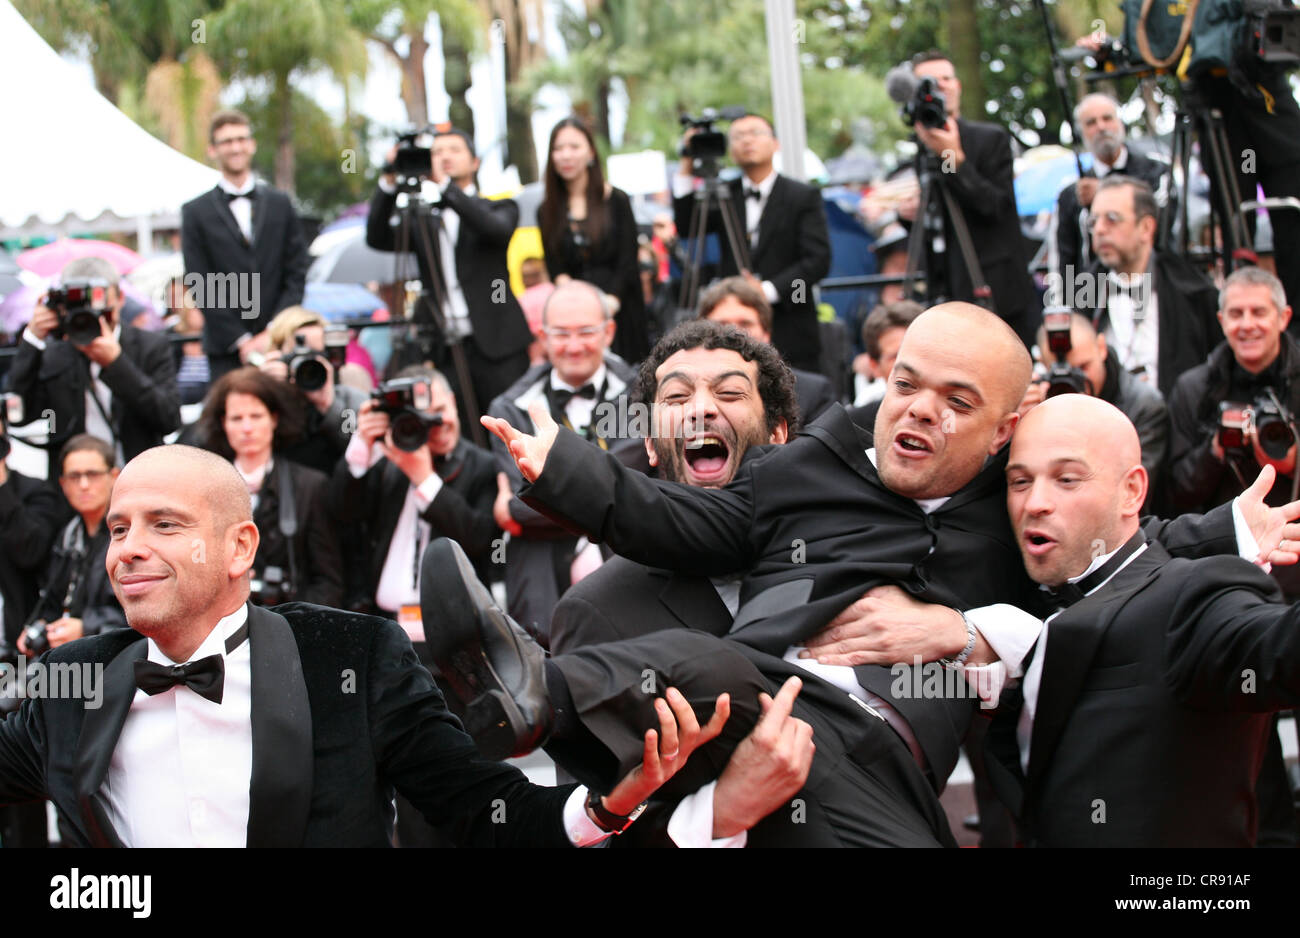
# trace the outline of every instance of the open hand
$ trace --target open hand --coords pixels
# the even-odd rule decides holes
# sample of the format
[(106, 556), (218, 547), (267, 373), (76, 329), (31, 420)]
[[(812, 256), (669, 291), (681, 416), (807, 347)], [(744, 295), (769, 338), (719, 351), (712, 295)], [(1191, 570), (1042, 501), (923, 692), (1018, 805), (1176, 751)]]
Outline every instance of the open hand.
[(536, 431), (535, 435), (529, 435), (515, 428), (504, 419), (487, 416), (481, 417), (481, 424), (504, 442), (525, 480), (535, 482), (542, 472), (546, 459), (558, 433), (558, 426), (550, 414), (545, 403), (536, 400), (529, 408), (529, 413)]

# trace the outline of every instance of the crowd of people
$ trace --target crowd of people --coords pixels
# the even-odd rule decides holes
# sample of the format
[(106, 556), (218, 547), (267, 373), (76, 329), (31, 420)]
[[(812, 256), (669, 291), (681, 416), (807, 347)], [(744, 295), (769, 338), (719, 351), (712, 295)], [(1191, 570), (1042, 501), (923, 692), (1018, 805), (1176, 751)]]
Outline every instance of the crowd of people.
[[(50, 485), (0, 466), (1, 657), (125, 666), (108, 693), (127, 696), (92, 780), (70, 756), (85, 716), (62, 700), (28, 698), (0, 729), (0, 834), (4, 846), (46, 843), (43, 798), (55, 802), (63, 842), (81, 844), (339, 844), (548, 843), (697, 846), (950, 846), (956, 842), (939, 799), (965, 746), (974, 767), (986, 846), (1300, 844), (1276, 715), (1300, 701), (1295, 575), (1300, 364), (1282, 281), (1253, 266), (1215, 282), (1156, 242), (1168, 168), (1128, 150), (1114, 99), (1090, 94), (1075, 113), (1098, 169), (1061, 192), (1057, 216), (1058, 297), (1049, 284), (1046, 316), (1022, 255), (1006, 131), (961, 117), (961, 84), (944, 53), (925, 53), (911, 67), (944, 93), (944, 124), (915, 127), (921, 152), (942, 158), (981, 270), (963, 268), (954, 229), (938, 232), (927, 257), (945, 291), (924, 304), (891, 293), (863, 321), (854, 372), (821, 344), (816, 285), (829, 273), (830, 243), (819, 192), (775, 171), (776, 129), (758, 113), (732, 120), (727, 137), (739, 175), (727, 184), (744, 251), (724, 238), (693, 308), (679, 311), (669, 297), (701, 183), (690, 155), (670, 182), (675, 204), (640, 238), (628, 195), (606, 182), (590, 129), (572, 117), (553, 129), (538, 220), (543, 254), (524, 261), (522, 294), (506, 289), (518, 205), (481, 196), (472, 136), (450, 127), (434, 133), (427, 172), (387, 165), (371, 201), (365, 241), (379, 251), (413, 250), (421, 284), (406, 339), (380, 371), (302, 303), (307, 251), (288, 197), (252, 177), (253, 132), (244, 114), (219, 112), (209, 135), (221, 182), (182, 209), (181, 240), (188, 273), (257, 278), (257, 309), (199, 290), (174, 295), (182, 342), (122, 322), (124, 295), (113, 264), (92, 257), (69, 263), (60, 280), (103, 287), (93, 335), (69, 331), (66, 311), (38, 305), (19, 339), (6, 390), (49, 423)], [(574, 784), (543, 792), (492, 761), (544, 748)], [(883, 227), (921, 224), (913, 207), (879, 220)], [(498, 795), (525, 823), (491, 822)], [(223, 764), (208, 774), (196, 753), (210, 741)], [(202, 404), (198, 420), (182, 425), (182, 405)], [(266, 730), (279, 704), (294, 716)]]

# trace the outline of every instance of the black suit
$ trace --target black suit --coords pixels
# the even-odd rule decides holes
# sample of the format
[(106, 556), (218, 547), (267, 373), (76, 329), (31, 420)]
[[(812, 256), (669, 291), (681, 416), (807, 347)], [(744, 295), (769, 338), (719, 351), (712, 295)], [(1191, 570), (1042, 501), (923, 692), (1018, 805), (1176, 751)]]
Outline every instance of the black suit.
[[(1037, 326), (1037, 297), (1028, 271), (1014, 191), (1011, 140), (1005, 129), (992, 124), (973, 122), (958, 118), (956, 122), (964, 160), (955, 172), (940, 175), (963, 214), (985, 281), (992, 291), (993, 309), (1031, 346)], [(964, 264), (951, 224), (945, 232), (946, 255), (944, 272), (948, 287), (946, 294), (953, 300), (974, 301), (973, 285)]]
[[(187, 277), (201, 277), (200, 303), (204, 314), (203, 349), (210, 359), (217, 359), (218, 371), (211, 376), (214, 382), (225, 370), (238, 365), (236, 341), (245, 334), (255, 335), (265, 329), (276, 313), (289, 306), (301, 304), (308, 265), (307, 250), (296, 213), (286, 193), (258, 183), (252, 202), (252, 245), (245, 239), (232, 213), (224, 191), (218, 186), (181, 206), (182, 249)], [(241, 308), (238, 300), (251, 298), (240, 283), (251, 283), (251, 277), (257, 276), (258, 294), (256, 308)], [(213, 288), (214, 278), (238, 278), (225, 287), (227, 304), (216, 306), (221, 291)]]
[[(360, 527), (360, 537), (349, 537), (345, 550), (348, 572), (356, 574), (356, 581), (349, 583), (349, 606), (354, 602), (372, 605), (411, 481), (396, 465), (383, 458), (359, 478), (354, 478), (343, 460), (335, 469), (330, 498), (342, 524)], [(460, 543), (482, 581), (488, 582), (493, 541), (501, 534), (492, 514), (497, 491), (496, 464), (491, 454), (461, 439), (447, 460), (435, 467), (444, 484), (421, 517), (432, 527), (431, 539), (442, 535)]]
[(37, 598), (39, 575), (45, 566), (51, 545), (70, 513), (67, 504), (49, 484), (19, 474), (10, 469), (6, 483), (0, 486), (0, 594), (4, 599), (3, 638), (11, 645), (16, 642), (19, 630)]
[[(1059, 194), (1057, 205), (1057, 238), (1058, 268), (1063, 276), (1068, 276), (1070, 266), (1077, 271), (1083, 271), (1092, 261), (1091, 243), (1083, 224), (1076, 185), (1072, 183), (1063, 188)], [(1124, 165), (1109, 171), (1147, 182), (1153, 192), (1160, 192), (1164, 178), (1170, 169), (1167, 163), (1144, 156), (1128, 147)]]
[[(112, 393), (109, 417), (127, 462), (148, 448), (162, 444), (165, 436), (181, 428), (180, 401), (173, 358), (167, 338), (160, 334), (148, 332), (123, 324), (120, 334), (121, 355), (100, 372), (100, 379)], [(86, 391), (90, 381), (90, 360), (67, 341), (46, 337), (44, 351), (25, 339), (20, 340), (9, 379), (11, 389), (22, 396), (26, 419), (34, 420), (50, 409), (54, 415), (54, 431), (46, 447), (56, 453), (71, 436), (86, 432)]]
[(831, 381), (823, 375), (798, 369), (791, 369), (795, 382), (795, 389), (799, 409), (801, 425), (810, 423), (818, 418), (837, 398)]
[(1048, 623), (1040, 689), (1032, 732), (1027, 776), (1022, 773), (1014, 729), (1024, 700), (1017, 693), (997, 715), (988, 738), (990, 778), (1020, 818), (1027, 846), (1251, 846), (1258, 819), (1254, 792), (1272, 712), (1300, 703), (1300, 610), (1277, 603), (1276, 585), (1256, 567), (1233, 557), (1173, 561), (1160, 545), (1152, 544), (1111, 580)]
[[(750, 248), (751, 270), (760, 280), (771, 281), (779, 297), (773, 305), (772, 342), (791, 366), (815, 372), (820, 370), (820, 345), (814, 287), (830, 270), (830, 248), (828, 228), (820, 192), (813, 187), (778, 174), (759, 221), (756, 246)], [(740, 272), (726, 239), (719, 212), (709, 218), (708, 231), (716, 233), (721, 245), (721, 257), (717, 272), (719, 277), (735, 276)], [(688, 236), (695, 200), (693, 195), (674, 200), (677, 231)], [(742, 229), (739, 237), (744, 238), (746, 207), (740, 178), (729, 183), (732, 204)]]
[[(343, 602), (343, 573), (339, 543), (329, 498), (329, 479), (322, 473), (277, 455), (275, 464), (265, 479), (252, 517), (262, 535), (253, 569), (259, 578), (268, 566), (277, 566), (290, 577), (290, 542), (298, 582), (293, 583), (296, 598), (302, 601), (336, 607)], [(279, 525), (280, 476), (281, 466), (286, 467), (293, 495), (297, 526), (295, 535), (287, 542)]]
[[(432, 823), (456, 827), (466, 843), (567, 845), (560, 811), (572, 788), (543, 789), (530, 785), (515, 768), (482, 760), (394, 622), (293, 603), (272, 610), (250, 607), (248, 623), (252, 658), (252, 768), (247, 841), (249, 846), (387, 846), (390, 841), (394, 787), (422, 810)], [(144, 637), (127, 630), (67, 644), (47, 654), (44, 661), (103, 663), (103, 707), (88, 710), (78, 699), (28, 700), (0, 726), (0, 804), (50, 797), (73, 846), (113, 846), (122, 843), (108, 819), (102, 787), (135, 691), (132, 664), (148, 652)], [(504, 799), (509, 824), (491, 823), (496, 798)], [(355, 674), (355, 693), (340, 693), (340, 673)]]
[[(510, 386), (528, 367), (527, 349), (533, 339), (517, 300), (510, 288), (506, 253), (520, 216), (517, 204), (511, 199), (491, 200), (467, 194), (452, 183), (441, 196), (445, 209), (457, 213), (460, 222), (454, 249), (456, 273), (468, 312), (472, 334), (464, 343), (479, 416), (484, 413), (492, 400)], [(397, 228), (391, 224), (397, 195), (377, 190), (372, 199), (366, 230), (366, 243), (375, 250), (394, 251)], [(426, 231), (423, 225), (415, 225), (411, 240), (426, 291), (432, 296), (433, 285), (442, 281), (426, 268), (426, 255), (440, 262), (439, 240), (443, 229), (433, 226), (431, 243), (426, 243)], [(434, 363), (457, 390), (459, 381), (445, 341), (440, 336), (434, 350)], [(470, 419), (459, 394), (463, 428)]]
[[(1154, 282), (1158, 316), (1157, 359), (1158, 390), (1166, 400), (1170, 401), (1175, 383), (1182, 374), (1203, 363), (1224, 336), (1217, 320), (1218, 291), (1205, 275), (1177, 255), (1156, 251), (1153, 256)], [(1076, 311), (1090, 317), (1099, 332), (1104, 332), (1110, 321), (1102, 288), (1077, 294)], [(1086, 272), (1092, 284), (1106, 283), (1105, 268), (1097, 260)], [(1092, 299), (1095, 303), (1091, 307), (1078, 303), (1082, 299)]]

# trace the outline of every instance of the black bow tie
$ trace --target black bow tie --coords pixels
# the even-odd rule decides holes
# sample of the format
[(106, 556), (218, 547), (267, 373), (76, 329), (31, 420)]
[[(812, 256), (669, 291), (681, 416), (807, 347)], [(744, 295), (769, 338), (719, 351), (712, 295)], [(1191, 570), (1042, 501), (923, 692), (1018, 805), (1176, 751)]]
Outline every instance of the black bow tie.
[(1131, 555), (1146, 542), (1144, 535), (1140, 530), (1120, 548), (1102, 565), (1075, 583), (1066, 583), (1055, 589), (1043, 587), (1050, 601), (1056, 608), (1067, 608), (1081, 600), (1090, 592), (1108, 580)]
[(754, 188), (745, 189), (745, 198), (757, 201), (761, 201), (763, 197), (761, 190)]
[(224, 197), (227, 203), (233, 202), (235, 200), (241, 198), (247, 198), (251, 200), (255, 197), (256, 189), (254, 188), (245, 193), (233, 193), (227, 190), (221, 190)]
[(222, 702), (224, 677), (224, 660), (221, 655), (215, 654), (186, 664), (169, 666), (143, 659), (135, 661), (135, 685), (151, 697), (178, 685), (185, 685), (198, 694), (218, 704)]
[(557, 409), (563, 411), (572, 398), (580, 397), (592, 400), (596, 399), (596, 390), (593, 384), (588, 383), (575, 390), (570, 390), (566, 388), (552, 388), (551, 392), (554, 405)]
[[(178, 685), (185, 685), (196, 693), (217, 704), (222, 702), (224, 686), (224, 657), (218, 654), (214, 654), (182, 665), (166, 665), (144, 659), (134, 661), (136, 686), (151, 697)], [(231, 654), (248, 637), (248, 626), (246, 622), (242, 627), (230, 636), (225, 643), (226, 654)]]

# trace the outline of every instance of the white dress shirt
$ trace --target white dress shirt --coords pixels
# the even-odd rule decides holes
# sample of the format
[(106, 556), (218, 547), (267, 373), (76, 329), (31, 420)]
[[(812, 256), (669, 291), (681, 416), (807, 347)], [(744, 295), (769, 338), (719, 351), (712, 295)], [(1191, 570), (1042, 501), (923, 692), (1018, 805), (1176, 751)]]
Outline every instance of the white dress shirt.
[(253, 243), (252, 200), (247, 196), (255, 190), (256, 181), (250, 176), (243, 187), (236, 187), (223, 177), (218, 180), (218, 186), (225, 192), (239, 197), (229, 201), (228, 206), (241, 232), (248, 243)]
[[(1149, 271), (1145, 275), (1135, 275), (1118, 279), (1111, 273), (1106, 280), (1108, 320), (1104, 333), (1108, 347), (1114, 349), (1122, 366), (1153, 386), (1158, 387), (1158, 345), (1159, 339), (1158, 300), (1154, 286), (1154, 274)], [(1142, 287), (1131, 290), (1126, 289), (1136, 276), (1145, 277)]]

